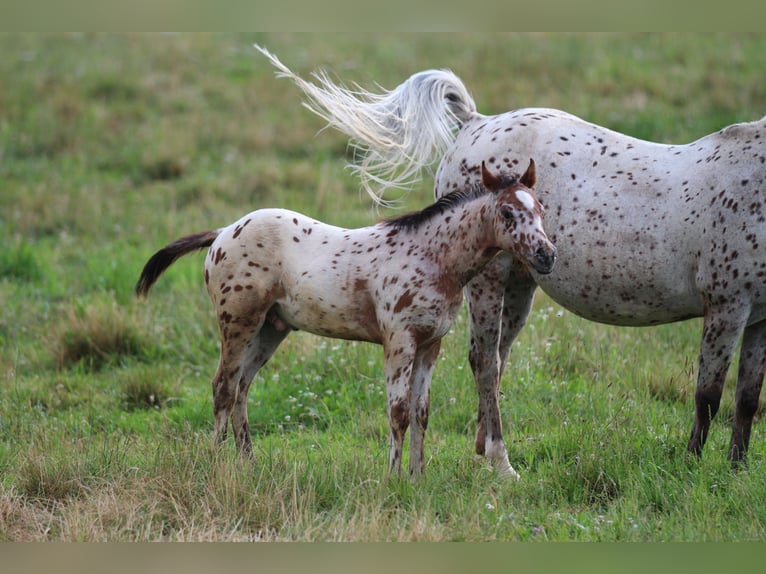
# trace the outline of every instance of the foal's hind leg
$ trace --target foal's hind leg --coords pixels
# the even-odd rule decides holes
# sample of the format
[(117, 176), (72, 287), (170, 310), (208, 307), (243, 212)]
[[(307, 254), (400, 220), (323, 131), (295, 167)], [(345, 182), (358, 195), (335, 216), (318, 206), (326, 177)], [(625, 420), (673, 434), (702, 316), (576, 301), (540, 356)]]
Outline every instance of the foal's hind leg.
[(766, 320), (747, 327), (744, 331), (740, 355), (739, 369), (736, 392), (736, 410), (729, 452), (729, 459), (734, 466), (744, 462), (748, 449), (753, 419), (758, 408), (760, 394), (766, 369)]
[(409, 471), (411, 476), (421, 475), (425, 469), (424, 442), (425, 433), (427, 429), (430, 405), (430, 386), (441, 343), (440, 339), (423, 348), (419, 348), (416, 355), (411, 376), (410, 427), (411, 425)]
[(500, 254), (465, 288), (469, 305), (471, 337), (469, 359), (474, 376), (479, 398), (479, 405), (475, 446), (477, 453), (485, 455), (492, 461), (500, 474), (518, 478), (517, 474), (510, 464), (503, 437), (498, 398), (500, 381), (512, 344), (525, 322), (532, 304), (535, 285), (530, 278), (515, 273), (512, 267), (512, 258)]
[(248, 344), (241, 375), (239, 379), (235, 402), (231, 416), (231, 422), (235, 440), (238, 449), (242, 454), (252, 456), (252, 441), (247, 412), (247, 397), (250, 386), (254, 377), (271, 357), (279, 345), (291, 331), (286, 327), (278, 328), (266, 321), (258, 333), (253, 335)]
[(233, 340), (222, 334), (221, 339), (221, 353), (217, 370), (212, 382), (214, 423), (214, 433), (217, 444), (224, 443), (227, 437), (227, 429), (230, 416), (236, 400), (238, 384), (243, 374), (243, 367), (247, 350), (247, 341), (250, 337), (244, 338), (238, 337)]
[[(214, 432), (217, 443), (226, 441), (228, 424), (237, 403), (242, 400), (239, 396), (240, 390), (247, 390), (252, 378), (260, 367), (254, 360), (258, 350), (257, 340), (265, 319), (265, 312), (260, 313), (244, 314), (237, 318), (227, 312), (222, 312), (219, 317), (219, 325), (221, 344), (221, 352), (218, 368), (212, 382), (213, 392)], [(233, 421), (238, 446), (247, 452), (251, 445), (240, 442), (243, 436), (237, 433), (237, 423), (242, 421)]]
[(728, 304), (713, 309), (711, 305), (706, 309), (699, 358), (699, 370), (695, 398), (695, 418), (688, 446), (688, 451), (700, 456), (707, 437), (711, 421), (717, 413), (728, 369), (738, 341), (747, 321), (749, 309), (737, 304)]

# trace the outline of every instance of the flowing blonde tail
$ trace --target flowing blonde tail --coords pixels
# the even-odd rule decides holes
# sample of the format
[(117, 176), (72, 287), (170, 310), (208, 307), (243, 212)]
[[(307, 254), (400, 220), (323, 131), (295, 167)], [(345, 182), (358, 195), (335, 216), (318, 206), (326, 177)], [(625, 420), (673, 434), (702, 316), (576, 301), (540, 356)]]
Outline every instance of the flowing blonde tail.
[(372, 93), (354, 83), (354, 90), (333, 82), (323, 69), (311, 74), (318, 84), (303, 80), (289, 69), (274, 55), (261, 46), (254, 45), (278, 69), (277, 76), (292, 79), (307, 97), (304, 106), (327, 121), (328, 125), (348, 135), (354, 152), (353, 162), (350, 167), (358, 173), (363, 187), (377, 205), (389, 205), (394, 202), (382, 199), (387, 189), (396, 188), (407, 191), (420, 179), (422, 170), (430, 167), (440, 159), (462, 125), (477, 112), (475, 102), (462, 81), (450, 70), (427, 70), (415, 74), (391, 91), (380, 88), (381, 93)]

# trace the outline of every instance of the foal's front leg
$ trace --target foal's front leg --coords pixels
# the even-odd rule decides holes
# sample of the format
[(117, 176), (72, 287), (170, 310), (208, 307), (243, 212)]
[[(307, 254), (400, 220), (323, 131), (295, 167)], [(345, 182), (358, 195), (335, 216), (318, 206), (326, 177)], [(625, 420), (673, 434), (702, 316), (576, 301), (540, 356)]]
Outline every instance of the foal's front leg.
[(394, 472), (399, 474), (401, 470), (404, 437), (409, 426), (411, 414), (410, 404), (411, 396), (410, 382), (415, 354), (415, 344), (411, 335), (407, 332), (391, 333), (384, 345), (384, 355), (387, 397), (387, 412), (389, 420), (390, 430), (389, 473)]
[(409, 471), (411, 476), (421, 475), (425, 469), (424, 438), (428, 423), (430, 404), (430, 397), (429, 393), (432, 376), (441, 344), (441, 338), (423, 347), (418, 348), (411, 377), (411, 396), (410, 411), (411, 427)]
[(475, 444), (476, 452), (489, 458), (499, 475), (515, 478), (520, 477), (510, 464), (503, 436), (499, 405), (499, 390), (501, 378), (513, 341), (523, 326), (529, 313), (536, 285), (529, 277), (518, 274), (513, 267), (513, 260), (508, 256), (501, 254), (485, 267), (484, 271), (472, 280), (465, 289), (469, 307), (470, 329), (470, 342), (469, 361), (473, 372), (479, 400), (479, 410)]

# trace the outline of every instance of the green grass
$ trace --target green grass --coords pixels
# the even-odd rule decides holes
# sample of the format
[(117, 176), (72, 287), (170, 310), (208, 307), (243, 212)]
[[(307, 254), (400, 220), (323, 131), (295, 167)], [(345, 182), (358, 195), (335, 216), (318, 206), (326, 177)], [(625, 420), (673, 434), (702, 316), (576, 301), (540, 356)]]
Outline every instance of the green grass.
[[(501, 407), (511, 462), (522, 475), (520, 482), (502, 482), (472, 450), (477, 397), (467, 360), (467, 323), (464, 311), (445, 340), (433, 382), (426, 477), (418, 482), (386, 477), (387, 438), (381, 350), (375, 346), (322, 339), (303, 333), (292, 334), (254, 383), (248, 402), (257, 461), (239, 461), (232, 444), (213, 449), (210, 381), (217, 363), (218, 335), (201, 277), (201, 254), (181, 260), (159, 281), (148, 300), (136, 301), (132, 289), (145, 260), (159, 247), (183, 234), (228, 224), (250, 209), (273, 206), (296, 209), (340, 226), (361, 226), (378, 217), (345, 167), (346, 140), (300, 106), (300, 95), (290, 83), (278, 79), (251, 43), (264, 44), (302, 75), (324, 64), (345, 80), (393, 87), (417, 70), (448, 66), (464, 79), (484, 114), (525, 106), (554, 106), (632, 135), (667, 142), (687, 142), (733, 122), (757, 119), (765, 113), (766, 35), (476, 35), (472, 34), (382, 35), (0, 35), (0, 344), (0, 537), (4, 540), (600, 540), (604, 541), (763, 540), (766, 535), (765, 437), (761, 421), (754, 426), (749, 471), (732, 472), (725, 459), (732, 413), (733, 369), (702, 460), (690, 459), (684, 451), (692, 416), (700, 320), (648, 329), (613, 328), (580, 320), (538, 293), (533, 314), (514, 348), (503, 382)], [(409, 208), (431, 200), (429, 178), (406, 199)]]

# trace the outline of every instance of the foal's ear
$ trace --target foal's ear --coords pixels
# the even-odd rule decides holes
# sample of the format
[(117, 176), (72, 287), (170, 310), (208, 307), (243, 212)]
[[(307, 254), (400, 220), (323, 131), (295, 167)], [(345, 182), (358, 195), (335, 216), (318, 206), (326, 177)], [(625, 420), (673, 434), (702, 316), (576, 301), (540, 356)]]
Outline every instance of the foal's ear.
[(527, 169), (520, 179), (520, 183), (525, 186), (531, 189), (535, 187), (536, 183), (536, 166), (534, 160), (530, 157), (530, 162)]
[(487, 189), (491, 191), (496, 192), (502, 189), (502, 183), (499, 177), (493, 174), (486, 166), (484, 161), (482, 161), (482, 183)]

